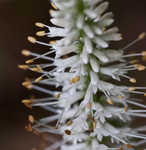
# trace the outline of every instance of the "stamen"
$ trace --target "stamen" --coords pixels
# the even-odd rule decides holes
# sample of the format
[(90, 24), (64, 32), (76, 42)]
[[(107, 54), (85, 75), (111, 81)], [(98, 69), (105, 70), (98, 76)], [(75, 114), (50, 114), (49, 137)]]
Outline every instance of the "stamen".
[(52, 2), (51, 1), (51, 6), (55, 9), (57, 10), (58, 9), (54, 3)]
[(27, 38), (30, 43), (31, 41), (31, 43), (35, 44), (37, 40), (33, 37), (32, 36), (28, 36), (28, 38)]
[(128, 106), (125, 105), (124, 110), (126, 112), (128, 112)]
[(113, 105), (114, 104), (112, 100), (113, 99), (108, 98), (107, 101), (110, 105)]
[(140, 61), (136, 59), (132, 60), (129, 62), (132, 64), (138, 63)]
[(40, 37), (41, 37), (46, 35), (45, 31), (39, 31), (35, 34)]
[(136, 87), (131, 87), (127, 90), (131, 91), (135, 91), (136, 89)]
[(29, 114), (28, 119), (31, 124), (34, 124), (34, 117), (31, 115), (30, 116)]
[(67, 126), (71, 126), (72, 124), (72, 120), (69, 120), (66, 124)]
[(73, 80), (70, 80), (70, 84), (72, 84), (78, 82), (80, 80), (80, 76), (78, 76), (71, 79)]
[(36, 78), (34, 82), (36, 82), (36, 83), (42, 80), (43, 78), (43, 76), (38, 77), (37, 80)]
[(127, 148), (131, 148), (129, 149), (134, 148), (131, 144), (130, 144), (126, 144)]
[(56, 96), (56, 98), (60, 98), (61, 94), (59, 92)]
[(32, 71), (37, 72), (43, 72), (42, 67), (41, 69), (40, 65), (35, 66), (37, 67), (31, 68)]
[(18, 65), (19, 68), (25, 70), (29, 69), (29, 66), (27, 65)]
[(25, 128), (28, 132), (32, 132), (33, 130), (31, 124), (27, 124), (29, 125), (25, 126)]
[(37, 22), (35, 24), (37, 27), (44, 28), (45, 26), (43, 23)]
[(22, 53), (21, 51), (22, 55), (26, 56), (30, 56), (30, 53), (32, 53), (28, 50), (22, 50)]
[(23, 86), (29, 89), (32, 89), (33, 85), (32, 85), (31, 81), (26, 81), (22, 83)]
[(24, 62), (27, 64), (29, 64), (34, 62), (34, 60), (32, 59), (30, 59)]
[(130, 78), (129, 82), (130, 81), (132, 83), (136, 83), (136, 79), (134, 78)]
[(135, 44), (141, 40), (145, 38), (146, 34), (145, 32), (144, 32), (140, 34), (137, 39), (133, 41), (129, 44), (123, 48), (121, 49), (123, 50), (127, 49)]

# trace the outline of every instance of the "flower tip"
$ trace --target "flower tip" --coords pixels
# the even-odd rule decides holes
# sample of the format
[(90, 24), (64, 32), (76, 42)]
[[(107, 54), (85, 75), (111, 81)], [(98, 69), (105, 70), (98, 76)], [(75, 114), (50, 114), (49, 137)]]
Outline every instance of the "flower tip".
[(140, 40), (141, 40), (145, 38), (146, 36), (146, 32), (144, 32), (142, 33), (138, 36), (139, 41)]
[(42, 28), (44, 28), (45, 27), (43, 23), (37, 22), (36, 21), (35, 26)]
[(30, 56), (30, 51), (28, 50), (23, 50), (22, 49), (21, 54), (25, 56)]
[(33, 43), (34, 44), (35, 44), (37, 40), (33, 37), (32, 36), (28, 36), (27, 38), (29, 42)]

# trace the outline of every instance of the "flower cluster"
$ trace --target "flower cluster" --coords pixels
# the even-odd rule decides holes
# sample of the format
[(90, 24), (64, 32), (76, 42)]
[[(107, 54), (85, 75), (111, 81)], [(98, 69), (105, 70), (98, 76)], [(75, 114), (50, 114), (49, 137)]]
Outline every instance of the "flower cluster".
[[(110, 41), (118, 41), (122, 39), (117, 27), (111, 27), (114, 21), (112, 12), (104, 12), (107, 10), (109, 3), (102, 0), (51, 0), (52, 10), (49, 11), (52, 17), (51, 21), (55, 27), (51, 27), (41, 23), (35, 23), (36, 26), (45, 30), (37, 32), (37, 36), (46, 36), (54, 39), (48, 43), (38, 41), (36, 38), (29, 36), (28, 39), (32, 44), (38, 44), (50, 47), (49, 51), (43, 54), (39, 54), (23, 49), (22, 54), (26, 56), (32, 56), (34, 57), (26, 61), (26, 65), (19, 65), (20, 68), (34, 71), (43, 75), (34, 80), (26, 80), (23, 84), (26, 88), (40, 91), (48, 95), (46, 98), (23, 100), (24, 104), (29, 107), (35, 106), (39, 106), (53, 113), (54, 115), (42, 119), (33, 126), (32, 125), (32, 130), (36, 130), (40, 132), (47, 132), (62, 135), (62, 140), (53, 144), (45, 150), (50, 150), (60, 148), (62, 150), (122, 150), (134, 149), (142, 144), (146, 141), (146, 136), (140, 132), (146, 130), (146, 126), (142, 127), (130, 128), (129, 124), (133, 117), (146, 117), (146, 106), (140, 103), (138, 98), (134, 98), (133, 95), (138, 94), (146, 95), (144, 91), (146, 87), (141, 87), (122, 85), (122, 79), (124, 78), (133, 84), (136, 83), (136, 79), (127, 75), (129, 71), (141, 71), (145, 70), (145, 65), (139, 64), (135, 57), (146, 56), (146, 51), (135, 53), (125, 54), (124, 50), (129, 48), (133, 44), (141, 40), (145, 37), (145, 33), (140, 34), (136, 40), (123, 48), (117, 50), (110, 48)], [(39, 58), (48, 61), (44, 64), (35, 64)], [(51, 126), (50, 123), (56, 121), (56, 127)], [(30, 120), (32, 124), (34, 122), (32, 116)], [(48, 88), (42, 88), (43, 85)], [(48, 32), (45, 31), (47, 28)]]

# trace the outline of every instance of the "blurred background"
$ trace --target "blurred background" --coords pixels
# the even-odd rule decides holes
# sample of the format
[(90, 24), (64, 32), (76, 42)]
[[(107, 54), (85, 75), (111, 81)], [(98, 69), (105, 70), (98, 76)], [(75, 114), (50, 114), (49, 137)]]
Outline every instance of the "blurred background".
[[(26, 72), (17, 68), (17, 64), (24, 64), (25, 58), (21, 54), (21, 50), (25, 48), (33, 49), (32, 45), (26, 41), (28, 35), (35, 35), (35, 33), (38, 29), (33, 25), (37, 21), (43, 22), (47, 24), (49, 21), (49, 16), (48, 11), (50, 6), (48, 0), (0, 0), (0, 150), (31, 150), (36, 147), (37, 149), (41, 143), (42, 137), (40, 136), (36, 136), (31, 133), (27, 132), (24, 128), (27, 123), (27, 119), (29, 114), (34, 114), (37, 110), (30, 110), (24, 106), (21, 102), (21, 100), (29, 96), (31, 92), (21, 86), (21, 82), (23, 81), (25, 77), (29, 76), (28, 72)], [(130, 41), (135, 39), (140, 32), (146, 31), (146, 0), (125, 0), (127, 1), (119, 0), (110, 0), (111, 3), (110, 8), (114, 12), (116, 21), (115, 24), (120, 28), (120, 32), (123, 34), (124, 40), (120, 42), (117, 42), (116, 46), (120, 48), (126, 45)], [(138, 84), (144, 86), (146, 85), (146, 72), (139, 72), (137, 75)], [(146, 39), (132, 47), (133, 50), (146, 50)], [(142, 122), (144, 120), (139, 120)]]

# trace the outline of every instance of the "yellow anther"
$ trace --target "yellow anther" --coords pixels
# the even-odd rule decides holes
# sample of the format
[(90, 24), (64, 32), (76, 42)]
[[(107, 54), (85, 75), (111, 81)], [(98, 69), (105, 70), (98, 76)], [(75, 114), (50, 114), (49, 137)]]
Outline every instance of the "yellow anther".
[(56, 98), (60, 98), (61, 94), (59, 92), (56, 96)]
[(54, 40), (52, 41), (48, 42), (51, 44), (56, 44), (56, 40)]
[(30, 59), (24, 62), (27, 64), (29, 64), (34, 62), (34, 60), (32, 59)]
[(19, 68), (25, 70), (29, 69), (29, 66), (27, 65), (18, 65)]
[(43, 23), (37, 22), (34, 24), (38, 27), (43, 28), (45, 27)]
[(37, 67), (31, 68), (32, 71), (37, 72), (43, 72), (42, 68), (41, 68), (38, 64)]
[(52, 2), (51, 4), (53, 8), (57, 10), (58, 9), (54, 3)]
[(36, 83), (42, 80), (44, 78), (41, 76), (39, 77), (35, 80)]
[(146, 56), (146, 51), (143, 51), (142, 54), (142, 56)]
[(36, 33), (36, 35), (41, 37), (46, 35), (45, 31), (40, 31)]
[(51, 9), (49, 11), (50, 16), (51, 15), (53, 15), (51, 14), (55, 11)]
[(139, 60), (134, 59), (136, 60), (131, 60), (130, 63), (133, 64), (138, 63)]
[(67, 126), (71, 126), (72, 124), (72, 120), (69, 120), (66, 124)]
[(71, 135), (71, 131), (69, 130), (65, 130), (65, 132), (67, 135)]
[(136, 83), (136, 79), (135, 78), (131, 78), (128, 80), (132, 83)]
[(144, 93), (144, 96), (146, 96), (146, 93)]
[(120, 95), (118, 96), (117, 97), (117, 98), (121, 99), (125, 98), (124, 97)]
[(131, 87), (127, 90), (131, 91), (135, 91), (137, 89), (135, 87)]
[(73, 80), (70, 80), (70, 84), (72, 84), (78, 82), (80, 80), (80, 76), (78, 76), (71, 79)]
[(146, 67), (144, 65), (140, 65), (136, 68), (140, 71), (146, 70), (145, 69)]
[(22, 99), (22, 102), (27, 108), (32, 109), (31, 103), (32, 105), (33, 101), (28, 99), (24, 99), (23, 101)]
[(21, 102), (27, 104), (25, 103), (30, 104), (32, 103), (32, 101), (28, 99), (23, 99), (25, 100), (21, 100), (23, 101)]
[(107, 99), (107, 102), (111, 105), (113, 105), (114, 104), (112, 100), (113, 99)]
[(32, 36), (28, 36), (28, 38), (27, 38), (30, 43), (31, 41), (31, 43), (35, 44), (37, 40), (33, 37)]
[(146, 37), (146, 33), (144, 32), (142, 33), (138, 36), (139, 41), (140, 40), (141, 40), (145, 38)]
[(146, 33), (144, 32), (142, 33), (137, 37), (140, 39), (140, 40), (145, 38), (146, 37)]
[(32, 83), (30, 81), (26, 81), (22, 83), (23, 86), (29, 89), (33, 88), (32, 87)]
[(33, 124), (35, 120), (33, 116), (31, 114), (30, 116), (29, 114), (28, 119), (31, 124)]
[(26, 56), (30, 56), (30, 51), (28, 50), (23, 50), (21, 51), (22, 55)]

